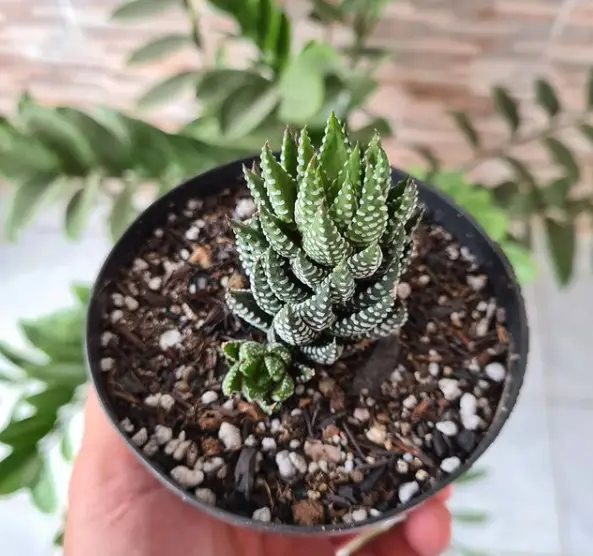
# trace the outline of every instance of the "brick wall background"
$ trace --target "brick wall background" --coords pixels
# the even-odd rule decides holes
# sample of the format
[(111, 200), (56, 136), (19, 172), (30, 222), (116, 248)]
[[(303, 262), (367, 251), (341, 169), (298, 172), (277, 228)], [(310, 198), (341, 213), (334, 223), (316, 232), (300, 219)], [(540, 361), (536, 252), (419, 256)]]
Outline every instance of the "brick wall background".
[[(402, 166), (419, 162), (407, 146), (416, 142), (431, 144), (448, 164), (457, 164), (468, 158), (469, 152), (462, 138), (445, 115), (449, 109), (465, 109), (473, 116), (488, 145), (495, 145), (504, 138), (505, 126), (494, 114), (488, 91), (493, 84), (504, 84), (520, 98), (530, 99), (532, 82), (536, 75), (543, 74), (559, 88), (564, 105), (578, 111), (583, 105), (586, 68), (593, 63), (593, 2), (584, 0), (392, 0), (376, 33), (374, 41), (395, 51), (395, 58), (380, 69), (381, 86), (372, 102), (372, 110), (388, 118), (396, 128), (397, 137), (387, 145), (395, 163)], [(0, 0), (0, 112), (10, 111), (21, 91), (27, 89), (38, 98), (47, 102), (89, 106), (97, 102), (128, 108), (147, 85), (158, 78), (201, 63), (196, 53), (189, 50), (159, 63), (132, 69), (124, 67), (127, 53), (154, 35), (188, 29), (183, 14), (172, 9), (165, 16), (153, 17), (138, 25), (116, 25), (108, 22), (108, 15), (118, 2), (114, 0)], [(172, 127), (192, 117), (193, 103), (189, 96), (145, 116), (165, 127)], [(211, 12), (202, 16), (209, 44), (215, 45), (230, 23)], [(516, 151), (524, 159), (534, 161), (543, 173), (549, 169), (547, 154), (537, 146), (531, 145)], [(587, 146), (569, 133), (562, 136), (578, 148), (583, 160), (587, 161)], [(524, 111), (529, 125), (537, 125), (543, 116), (531, 105)], [(477, 170), (477, 177), (488, 179), (501, 170), (497, 167), (484, 165)], [(306, 24), (299, 27), (300, 38), (315, 35), (317, 31)], [(290, 12), (299, 13), (303, 0), (288, 0)], [(237, 60), (246, 54), (237, 48), (232, 54)], [(588, 185), (591, 168), (588, 164), (583, 182)]]

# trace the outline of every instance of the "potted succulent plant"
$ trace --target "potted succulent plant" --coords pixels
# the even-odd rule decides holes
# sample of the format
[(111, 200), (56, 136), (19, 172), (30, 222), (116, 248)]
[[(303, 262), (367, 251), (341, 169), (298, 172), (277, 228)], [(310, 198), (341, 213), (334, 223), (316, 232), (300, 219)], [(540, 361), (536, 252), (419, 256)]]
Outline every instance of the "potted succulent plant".
[(332, 113), (320, 148), (312, 146), (305, 128), (296, 135), (287, 131), (278, 157), (265, 145), (259, 157), (226, 165), (185, 182), (149, 207), (130, 227), (110, 253), (98, 277), (89, 307), (86, 342), (89, 371), (107, 414), (135, 452), (166, 485), (195, 506), (230, 522), (282, 533), (351, 533), (354, 529), (400, 516), (466, 471), (497, 436), (517, 398), (525, 370), (529, 333), (521, 293), (506, 258), (471, 218), (436, 191), (391, 168), (377, 135), (366, 148), (351, 143), (346, 131)]

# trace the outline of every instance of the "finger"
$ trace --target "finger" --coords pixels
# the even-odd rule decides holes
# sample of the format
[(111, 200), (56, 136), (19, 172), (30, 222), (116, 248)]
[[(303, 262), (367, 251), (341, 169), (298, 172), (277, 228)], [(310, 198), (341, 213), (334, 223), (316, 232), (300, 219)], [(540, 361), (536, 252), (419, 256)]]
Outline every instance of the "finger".
[(429, 500), (416, 511), (410, 513), (407, 520), (404, 525), (404, 535), (411, 548), (420, 556), (437, 556), (443, 552), (449, 546), (451, 531), (451, 516), (444, 504), (435, 497)]
[(444, 488), (435, 494), (434, 498), (444, 503), (447, 502), (450, 497), (452, 493), (453, 488), (452, 485), (449, 485)]

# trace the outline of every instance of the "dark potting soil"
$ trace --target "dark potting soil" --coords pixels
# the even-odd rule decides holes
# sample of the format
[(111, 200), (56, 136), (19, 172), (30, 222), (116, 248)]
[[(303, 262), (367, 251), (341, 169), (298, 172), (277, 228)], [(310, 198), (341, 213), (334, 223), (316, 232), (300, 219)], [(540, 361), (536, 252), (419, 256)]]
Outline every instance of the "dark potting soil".
[(408, 302), (409, 320), (398, 336), (372, 344), (359, 344), (354, 354), (327, 368), (318, 367), (315, 378), (298, 389), (274, 416), (266, 416), (245, 401), (223, 397), (220, 384), (228, 367), (218, 349), (224, 340), (242, 337), (263, 339), (261, 332), (250, 330), (231, 314), (223, 302), (225, 286), (242, 287), (245, 282), (235, 251), (228, 217), (248, 218), (255, 207), (244, 190), (233, 190), (202, 200), (191, 200), (182, 212), (166, 215), (162, 225), (131, 258), (117, 280), (104, 286), (109, 299), (103, 325), (101, 366), (111, 400), (121, 421), (120, 426), (164, 474), (168, 474), (193, 496), (231, 512), (264, 521), (306, 525), (360, 522), (385, 512), (434, 487), (440, 478), (455, 471), (474, 450), (488, 429), (501, 397), (509, 353), (505, 318), (471, 254), (446, 232), (426, 219), (417, 230), (414, 260), (396, 292)]

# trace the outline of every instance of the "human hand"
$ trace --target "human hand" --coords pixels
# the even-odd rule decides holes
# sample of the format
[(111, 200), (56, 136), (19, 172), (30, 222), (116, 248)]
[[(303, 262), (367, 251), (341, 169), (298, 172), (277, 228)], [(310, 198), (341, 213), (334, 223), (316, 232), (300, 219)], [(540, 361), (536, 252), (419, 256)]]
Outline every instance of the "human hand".
[[(69, 495), (69, 508), (66, 526), (64, 556), (288, 556), (304, 554), (308, 556), (333, 556), (337, 548), (345, 542), (343, 537), (323, 538), (299, 538), (261, 533), (230, 525), (209, 516), (184, 503), (156, 480), (130, 451), (107, 420), (97, 400), (95, 393), (91, 391), (85, 407), (85, 425), (82, 445), (74, 466)], [(356, 556), (436, 556), (442, 553), (448, 545), (450, 532), (450, 516), (445, 506), (447, 491), (443, 491), (409, 514), (405, 522), (382, 536), (359, 552)]]

